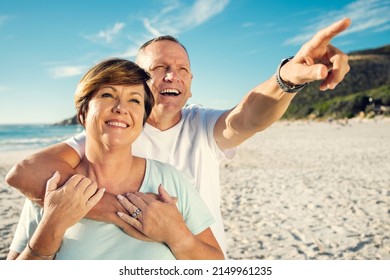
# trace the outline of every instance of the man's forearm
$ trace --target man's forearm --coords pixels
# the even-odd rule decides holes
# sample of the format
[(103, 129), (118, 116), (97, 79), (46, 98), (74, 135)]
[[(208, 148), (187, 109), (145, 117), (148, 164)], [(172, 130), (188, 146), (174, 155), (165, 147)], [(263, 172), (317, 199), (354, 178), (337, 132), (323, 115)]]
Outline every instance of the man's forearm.
[[(71, 165), (75, 165), (76, 161), (80, 161), (76, 152), (66, 144), (60, 143), (47, 148), (39, 152), (28, 157), (15, 165), (8, 173), (5, 180), (11, 186), (17, 189), (30, 199), (42, 205), (45, 192), (46, 183), (55, 171), (59, 171), (61, 175), (61, 179), (60, 183), (61, 185), (72, 176), (75, 172)], [(62, 156), (62, 150), (66, 150), (66, 152)]]
[(261, 131), (265, 129), (281, 118), (286, 111), (295, 94), (287, 93), (282, 91), (276, 82), (274, 75), (271, 78), (259, 85), (247, 95), (240, 105), (242, 106), (242, 116), (243, 120), (238, 119), (239, 122), (245, 122), (244, 128), (248, 131), (254, 133)]
[(46, 181), (51, 177), (54, 172), (58, 170), (61, 174), (61, 180), (60, 184), (62, 184), (70, 177), (74, 174), (74, 170), (66, 164), (47, 159), (44, 164), (47, 167), (39, 168), (40, 164), (39, 165), (40, 160), (35, 160), (33, 155), (32, 157), (27, 158), (14, 166), (9, 172), (6, 177), (6, 183), (17, 189), (27, 197), (42, 206), (45, 192)]
[(252, 91), (249, 92), (235, 108), (221, 116), (218, 120), (214, 129), (214, 136), (220, 148), (225, 149), (236, 147), (256, 133), (265, 129), (281, 118), (286, 111), (295, 94), (286, 93), (282, 91), (276, 82), (274, 77), (271, 78), (255, 87)]

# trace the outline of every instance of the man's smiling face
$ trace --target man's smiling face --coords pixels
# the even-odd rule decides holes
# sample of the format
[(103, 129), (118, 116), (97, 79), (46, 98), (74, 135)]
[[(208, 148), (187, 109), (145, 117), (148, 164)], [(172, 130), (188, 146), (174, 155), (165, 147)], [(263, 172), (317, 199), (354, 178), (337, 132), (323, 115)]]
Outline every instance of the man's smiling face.
[(186, 51), (181, 45), (175, 42), (167, 40), (152, 42), (152, 43), (146, 47), (138, 57), (138, 64), (148, 72), (150, 73), (151, 79), (149, 84), (153, 93), (155, 100), (155, 107), (160, 113), (180, 114), (181, 110), (185, 105), (190, 97), (192, 96), (191, 91), (192, 74), (191, 72), (189, 59)]

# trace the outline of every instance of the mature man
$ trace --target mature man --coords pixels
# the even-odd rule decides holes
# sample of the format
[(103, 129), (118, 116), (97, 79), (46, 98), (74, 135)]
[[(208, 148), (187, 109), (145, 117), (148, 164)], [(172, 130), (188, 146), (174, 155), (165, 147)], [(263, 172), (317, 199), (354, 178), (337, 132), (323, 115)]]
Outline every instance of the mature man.
[[(246, 94), (237, 106), (229, 110), (213, 110), (194, 105), (184, 107), (192, 95), (191, 88), (192, 75), (187, 51), (177, 40), (169, 36), (158, 37), (146, 43), (140, 48), (136, 62), (150, 73), (152, 79), (150, 84), (155, 100), (155, 105), (142, 133), (134, 145), (133, 154), (166, 162), (180, 170), (192, 181), (217, 221), (212, 229), (222, 249), (226, 252), (226, 243), (220, 209), (220, 197), (219, 164), (224, 159), (231, 159), (235, 155), (237, 146), (256, 133), (270, 126), (284, 114), (295, 94), (311, 81), (322, 80), (320, 90), (334, 89), (343, 79), (349, 70), (348, 56), (330, 44), (331, 39), (350, 26), (350, 19), (343, 19), (319, 31), (311, 40), (304, 44), (294, 57), (283, 60), (274, 75)], [(9, 184), (17, 188), (27, 196), (41, 203), (44, 196), (45, 184), (55, 170), (59, 170), (65, 179), (74, 173), (73, 169), (79, 162), (85, 140), (82, 134), (64, 143), (53, 145), (19, 163), (11, 170), (6, 179)], [(89, 214), (90, 218), (114, 222), (132, 236), (136, 230), (119, 219), (114, 213), (123, 210), (115, 197), (105, 193), (105, 197)]]

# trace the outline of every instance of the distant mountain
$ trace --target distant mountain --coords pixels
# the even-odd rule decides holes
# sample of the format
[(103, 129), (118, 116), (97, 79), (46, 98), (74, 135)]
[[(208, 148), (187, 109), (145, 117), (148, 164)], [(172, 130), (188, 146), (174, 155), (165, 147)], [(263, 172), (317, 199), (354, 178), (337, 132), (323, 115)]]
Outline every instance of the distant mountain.
[(357, 51), (354, 51), (348, 54), (351, 56), (360, 55), (390, 55), (390, 45), (386, 45), (384, 46), (379, 48), (373, 49), (369, 49)]
[(56, 125), (78, 125), (79, 123), (76, 115), (71, 118), (66, 119), (60, 122), (53, 124)]
[[(319, 91), (319, 82), (314, 82), (309, 85), (296, 96), (289, 107), (283, 118), (287, 119), (318, 118), (350, 118), (362, 114), (369, 116), (380, 113), (386, 114), (390, 115), (390, 44), (379, 48), (356, 51), (349, 53), (349, 62), (351, 69), (342, 82), (334, 90), (323, 92)], [(70, 118), (55, 124), (56, 125), (73, 125), (78, 124), (77, 116)]]

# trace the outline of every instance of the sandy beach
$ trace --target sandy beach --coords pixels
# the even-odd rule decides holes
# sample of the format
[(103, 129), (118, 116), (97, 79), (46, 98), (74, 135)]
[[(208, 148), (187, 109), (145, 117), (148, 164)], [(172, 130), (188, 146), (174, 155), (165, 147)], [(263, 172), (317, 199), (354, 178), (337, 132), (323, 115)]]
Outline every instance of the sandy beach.
[[(280, 121), (268, 129), (254, 136), (240, 147), (238, 155), (233, 161), (221, 164), (222, 208), (229, 248), (227, 256), (231, 259), (282, 259), (286, 260), (327, 259), (359, 259), (374, 260), (379, 259), (390, 260), (390, 119), (361, 120), (355, 119), (347, 122)], [(19, 192), (5, 184), (4, 177), (13, 164), (33, 151), (0, 152), (0, 259), (5, 259), (18, 219), (24, 199)]]

